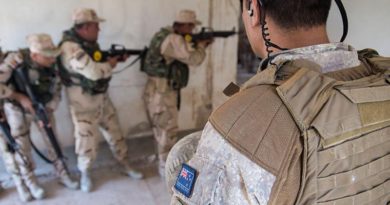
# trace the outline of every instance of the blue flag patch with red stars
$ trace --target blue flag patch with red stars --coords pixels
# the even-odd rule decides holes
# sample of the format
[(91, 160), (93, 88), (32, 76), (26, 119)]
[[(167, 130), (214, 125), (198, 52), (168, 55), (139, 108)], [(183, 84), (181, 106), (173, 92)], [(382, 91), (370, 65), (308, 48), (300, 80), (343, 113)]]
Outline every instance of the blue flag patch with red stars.
[(191, 196), (194, 186), (196, 179), (196, 170), (188, 165), (183, 163), (182, 165), (182, 169), (180, 171), (175, 184), (175, 189), (188, 198)]

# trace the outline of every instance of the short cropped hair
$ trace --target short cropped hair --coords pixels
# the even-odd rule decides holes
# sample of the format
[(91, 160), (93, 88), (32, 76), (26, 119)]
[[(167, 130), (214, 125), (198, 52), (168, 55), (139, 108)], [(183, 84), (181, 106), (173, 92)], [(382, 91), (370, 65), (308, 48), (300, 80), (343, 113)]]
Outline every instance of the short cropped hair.
[(331, 5), (331, 0), (265, 0), (265, 6), (266, 12), (280, 27), (288, 29), (292, 29), (302, 27), (308, 28), (326, 24), (326, 23)]
[[(276, 24), (285, 29), (309, 28), (326, 24), (328, 18), (329, 12), (331, 5), (331, 0), (262, 0), (265, 5), (265, 13), (270, 17), (271, 17)], [(248, 0), (243, 0), (245, 4)]]

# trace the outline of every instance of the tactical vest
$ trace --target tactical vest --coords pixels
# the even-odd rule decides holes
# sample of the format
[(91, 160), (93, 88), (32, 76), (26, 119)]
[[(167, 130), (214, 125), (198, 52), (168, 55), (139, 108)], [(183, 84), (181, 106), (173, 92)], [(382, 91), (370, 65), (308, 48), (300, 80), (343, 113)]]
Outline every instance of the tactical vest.
[[(56, 67), (54, 66), (47, 68), (41, 67), (34, 63), (30, 57), (30, 51), (27, 49), (23, 49), (19, 51), (22, 54), (23, 62), (19, 69), (22, 69), (29, 81), (29, 84), (38, 101), (41, 103), (45, 104), (51, 101), (53, 97), (55, 91), (56, 77)], [(26, 82), (18, 82), (15, 76), (15, 72), (13, 72), (8, 84), (11, 84), (17, 92), (22, 93), (27, 96), (28, 96), (27, 92), (25, 91), (24, 86), (20, 84)]]
[[(304, 205), (308, 204), (335, 205), (343, 204), (354, 205), (360, 204), (385, 205), (390, 201), (390, 65), (390, 58), (379, 57), (376, 52), (371, 50), (364, 50), (358, 53), (362, 64), (357, 67), (324, 74), (319, 71), (319, 66), (311, 62), (300, 60), (271, 66), (248, 81), (242, 90), (214, 112), (209, 120), (217, 130), (238, 150), (260, 166), (277, 177), (268, 203), (273, 205), (286, 204)], [(276, 66), (282, 66), (283, 75)]]
[(189, 74), (189, 69), (187, 65), (175, 59), (171, 64), (167, 64), (164, 57), (161, 53), (161, 46), (164, 41), (168, 36), (170, 34), (174, 32), (169, 28), (163, 28), (158, 32), (156, 33), (152, 39), (150, 46), (145, 59), (145, 63), (142, 71), (146, 73), (150, 76), (168, 78), (168, 84), (171, 88), (175, 90), (179, 90), (184, 87), (188, 84)]
[[(80, 74), (74, 72), (70, 72), (69, 70), (65, 68), (60, 56), (57, 60), (59, 67), (59, 73), (63, 84), (67, 87), (75, 85), (82, 87), (83, 91), (91, 95), (95, 95), (104, 93), (108, 90), (109, 84), (111, 77), (97, 80), (91, 80)], [(63, 32), (63, 37), (59, 45), (60, 46), (65, 42), (70, 41), (79, 44), (84, 51), (96, 62), (100, 62), (101, 54), (100, 46), (96, 43), (91, 43), (84, 40), (80, 37), (77, 34), (73, 29)], [(77, 79), (78, 83), (77, 83), (71, 78)]]

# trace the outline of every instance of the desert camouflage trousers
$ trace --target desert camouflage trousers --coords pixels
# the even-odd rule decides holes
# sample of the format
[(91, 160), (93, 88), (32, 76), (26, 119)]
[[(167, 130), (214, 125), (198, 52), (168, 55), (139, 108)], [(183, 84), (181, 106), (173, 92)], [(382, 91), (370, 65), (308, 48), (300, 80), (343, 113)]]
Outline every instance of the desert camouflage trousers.
[(95, 109), (91, 109), (81, 110), (71, 106), (71, 114), (74, 125), (75, 139), (75, 150), (78, 157), (78, 169), (83, 172), (88, 171), (91, 167), (93, 162), (96, 158), (99, 139), (100, 135), (99, 128), (102, 132), (103, 136), (107, 142), (114, 156), (123, 166), (128, 167), (128, 148), (125, 139), (122, 134), (117, 114), (112, 102), (107, 95), (105, 95), (101, 104)]
[(168, 85), (167, 80), (168, 79), (156, 77), (149, 77), (145, 88), (144, 95), (144, 102), (147, 109), (147, 113), (152, 126), (154, 137), (156, 139), (157, 143), (158, 159), (159, 157), (160, 166), (165, 166), (166, 159), (170, 150), (177, 141), (178, 121), (177, 98), (177, 91), (172, 90)]
[(0, 133), (0, 154), (3, 159), (5, 167), (7, 171), (12, 177), (13, 180), (16, 187), (20, 187), (22, 189), (27, 190), (26, 185), (27, 187), (27, 183), (31, 183), (31, 182), (35, 183), (35, 177), (33, 173), (33, 165), (31, 159), (28, 155), (23, 155), (23, 151), (12, 153), (8, 148), (7, 142), (5, 137), (2, 131)]
[[(1, 153), (7, 170), (12, 176), (16, 185), (22, 182), (28, 186), (31, 183), (36, 183), (36, 180), (33, 171), (35, 167), (31, 154), (30, 135), (30, 131), (31, 123), (33, 120), (31, 115), (23, 113), (21, 108), (11, 103), (4, 103), (4, 110), (10, 129), (11, 134), (15, 140), (19, 147), (18, 151), (16, 153), (12, 153), (8, 150), (4, 136), (1, 136)], [(46, 132), (37, 125), (39, 129), (47, 149), (47, 157), (54, 162), (54, 167), (57, 175), (62, 176), (67, 175), (67, 171), (61, 161), (55, 159), (57, 158), (54, 150), (46, 134)], [(50, 112), (49, 116), (54, 132), (56, 132), (54, 116)]]

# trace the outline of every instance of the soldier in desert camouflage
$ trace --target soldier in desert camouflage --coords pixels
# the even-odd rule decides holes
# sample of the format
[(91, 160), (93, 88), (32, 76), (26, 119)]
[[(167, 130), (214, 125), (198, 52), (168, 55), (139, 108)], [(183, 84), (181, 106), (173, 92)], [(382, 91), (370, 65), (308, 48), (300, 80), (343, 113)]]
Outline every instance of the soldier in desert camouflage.
[(196, 25), (202, 24), (196, 18), (195, 12), (191, 10), (180, 10), (176, 17), (173, 26), (165, 27), (155, 34), (151, 41), (145, 61), (144, 71), (148, 74), (148, 79), (144, 93), (144, 101), (148, 112), (148, 116), (152, 124), (154, 136), (157, 142), (157, 146), (159, 165), (159, 172), (161, 176), (165, 176), (165, 164), (168, 153), (177, 140), (178, 120), (178, 109), (180, 105), (180, 89), (184, 87), (187, 83), (188, 77), (176, 75), (171, 75), (173, 69), (180, 70), (180, 73), (188, 73), (188, 66), (198, 66), (205, 60), (205, 49), (213, 40), (205, 40), (197, 42), (197, 46), (193, 47), (187, 42), (183, 36), (187, 34), (191, 34)]
[[(19, 148), (12, 154), (7, 147), (6, 142), (2, 136), (1, 150), (7, 169), (12, 176), (22, 201), (27, 201), (33, 198), (38, 199), (42, 199), (45, 195), (44, 189), (40, 187), (33, 172), (34, 164), (31, 157), (30, 136), (30, 128), (35, 112), (32, 106), (31, 98), (26, 97), (25, 91), (19, 89), (14, 79), (14, 69), (24, 69), (28, 76), (30, 86), (37, 97), (39, 102), (44, 104), (50, 119), (52, 128), (55, 128), (54, 113), (61, 99), (61, 85), (59, 77), (56, 75), (55, 60), (60, 53), (60, 51), (53, 43), (50, 36), (46, 34), (34, 34), (27, 37), (29, 48), (9, 53), (0, 66), (0, 78), (2, 93), (1, 98), (5, 100), (4, 104), (4, 108), (6, 119), (10, 127), (10, 131)], [(51, 145), (46, 135), (45, 131), (41, 129), (44, 141), (48, 150), (49, 157), (51, 159), (62, 184), (69, 188), (74, 189), (78, 189), (78, 183), (72, 180), (62, 162), (56, 158), (54, 149)], [(37, 121), (38, 128), (41, 128), (41, 124)]]
[(117, 113), (107, 91), (113, 71), (118, 62), (119, 57), (110, 57), (104, 62), (96, 62), (100, 52), (100, 48), (97, 42), (99, 31), (99, 23), (105, 20), (98, 17), (93, 9), (80, 8), (75, 10), (73, 14), (73, 27), (63, 33), (63, 37), (60, 46), (62, 50), (62, 54), (60, 58), (60, 74), (64, 84), (69, 101), (70, 110), (74, 127), (76, 145), (75, 145), (78, 167), (81, 172), (80, 186), (83, 191), (88, 192), (93, 188), (90, 172), (92, 164), (96, 158), (99, 133), (99, 128), (104, 130), (103, 134), (110, 147), (115, 157), (124, 168), (127, 175), (133, 178), (140, 179), (143, 175), (130, 167), (128, 160), (128, 150), (125, 139), (120, 129)]

